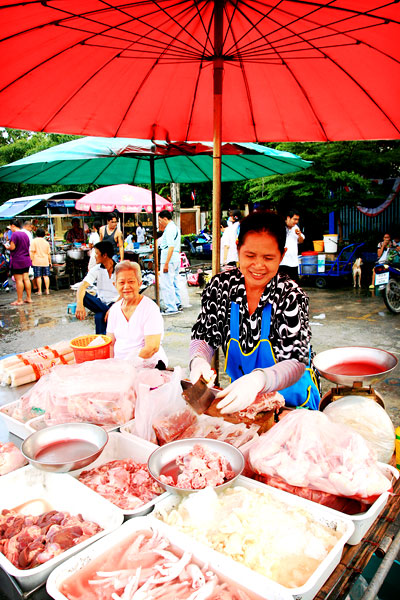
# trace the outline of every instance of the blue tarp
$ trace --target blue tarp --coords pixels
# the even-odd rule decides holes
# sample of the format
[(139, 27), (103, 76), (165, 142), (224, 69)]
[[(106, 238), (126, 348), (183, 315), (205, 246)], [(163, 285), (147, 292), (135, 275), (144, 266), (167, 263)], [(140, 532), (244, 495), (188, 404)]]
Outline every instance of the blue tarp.
[(27, 211), (40, 202), (45, 201), (47, 206), (52, 207), (57, 207), (62, 208), (67, 207), (74, 208), (76, 200), (86, 195), (79, 192), (71, 191), (69, 192), (55, 192), (47, 194), (42, 194), (11, 199), (5, 202), (0, 208), (0, 219), (9, 219), (22, 213)]

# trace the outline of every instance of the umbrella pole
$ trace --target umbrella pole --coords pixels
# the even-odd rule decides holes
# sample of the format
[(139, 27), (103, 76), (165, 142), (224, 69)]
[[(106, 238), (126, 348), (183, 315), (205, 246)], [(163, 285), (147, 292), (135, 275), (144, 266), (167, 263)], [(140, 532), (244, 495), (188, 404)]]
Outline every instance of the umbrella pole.
[[(220, 271), (221, 219), (221, 150), (222, 128), (222, 102), (223, 80), (223, 61), (222, 56), (223, 34), (223, 3), (219, 0), (215, 0), (214, 5), (214, 49), (216, 57), (213, 64), (213, 186), (212, 209), (212, 274), (214, 275)], [(219, 359), (218, 352), (214, 352), (213, 365), (217, 374), (216, 382), (218, 385), (219, 373)]]
[(150, 166), (151, 186), (152, 208), (153, 236), (153, 260), (155, 276), (155, 300), (158, 306), (160, 304), (159, 293), (159, 269), (158, 262), (157, 227), (156, 200), (155, 197), (155, 175), (154, 158), (150, 156)]

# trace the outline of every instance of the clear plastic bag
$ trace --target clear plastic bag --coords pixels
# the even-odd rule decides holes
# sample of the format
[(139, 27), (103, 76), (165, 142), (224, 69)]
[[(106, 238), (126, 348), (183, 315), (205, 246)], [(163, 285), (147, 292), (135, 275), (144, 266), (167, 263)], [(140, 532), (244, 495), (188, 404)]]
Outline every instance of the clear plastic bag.
[[(155, 375), (149, 370), (143, 369), (136, 383), (137, 398), (135, 410), (135, 424), (131, 432), (146, 440), (157, 443), (157, 437), (153, 426), (154, 422), (158, 422), (158, 434), (165, 439), (172, 436), (165, 430), (172, 428), (167, 418), (163, 426), (163, 419), (172, 416), (177, 425), (180, 416), (184, 423), (188, 422), (185, 414), (188, 410), (187, 405), (182, 395), (182, 388), (181, 383), (182, 375), (182, 371), (180, 367), (176, 367), (172, 375), (168, 372), (162, 372), (155, 369), (156, 377), (160, 379), (159, 385), (155, 388), (158, 379), (154, 379)], [(171, 379), (168, 381), (164, 380), (167, 375)], [(165, 435), (162, 434), (164, 429)]]
[(100, 425), (120, 425), (133, 418), (136, 397), (134, 387), (134, 383), (136, 372), (129, 363), (122, 360), (110, 359), (105, 359), (86, 362), (74, 365), (56, 366), (48, 375), (44, 392), (47, 396), (45, 418), (46, 425), (51, 425), (67, 422), (88, 422)]
[(347, 426), (333, 422), (324, 413), (301, 409), (293, 411), (267, 432), (261, 435), (258, 441), (253, 444), (249, 452), (250, 463), (255, 473), (279, 479), (294, 487), (307, 488), (358, 500), (372, 504), (384, 492), (391, 488), (391, 483), (380, 470), (374, 455), (362, 437)]
[(395, 430), (392, 422), (385, 409), (372, 399), (361, 396), (348, 396), (331, 403), (325, 408), (324, 413), (332, 420), (337, 423), (341, 423), (350, 427), (364, 438), (375, 454), (378, 461), (382, 462), (389, 463), (393, 455), (395, 446)]

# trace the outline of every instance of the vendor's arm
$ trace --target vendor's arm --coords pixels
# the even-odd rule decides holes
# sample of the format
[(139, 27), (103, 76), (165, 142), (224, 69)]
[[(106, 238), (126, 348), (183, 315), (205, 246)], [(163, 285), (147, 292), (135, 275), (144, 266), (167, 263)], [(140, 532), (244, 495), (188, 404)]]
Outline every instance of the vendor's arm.
[(163, 272), (167, 273), (169, 264), (170, 261), (174, 251), (174, 246), (169, 246), (171, 247), (168, 247), (167, 257), (165, 263), (163, 267)]
[(86, 291), (90, 284), (87, 280), (83, 280), (77, 291), (77, 299), (76, 318), (80, 319), (81, 320), (85, 319), (86, 315), (86, 312), (83, 303), (84, 298)]
[(139, 357), (145, 359), (151, 358), (159, 350), (161, 342), (161, 334), (156, 335), (145, 335), (145, 344), (138, 354)]
[(119, 248), (120, 257), (120, 261), (123, 261), (124, 259), (124, 242), (122, 234), (120, 231), (118, 231), (117, 236), (117, 241)]
[(111, 339), (112, 340), (110, 346), (110, 358), (114, 358), (114, 348), (116, 339), (113, 333), (111, 333), (108, 331), (107, 330), (107, 334)]

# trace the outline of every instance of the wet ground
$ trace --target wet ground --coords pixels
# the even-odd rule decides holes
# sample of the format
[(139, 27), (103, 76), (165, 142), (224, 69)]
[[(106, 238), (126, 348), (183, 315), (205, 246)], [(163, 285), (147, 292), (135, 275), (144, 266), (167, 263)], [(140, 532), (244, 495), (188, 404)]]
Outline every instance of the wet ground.
[[(310, 318), (313, 335), (313, 347), (316, 352), (340, 346), (369, 346), (387, 350), (400, 358), (400, 316), (391, 314), (386, 308), (380, 296), (374, 296), (366, 289), (340, 288), (319, 290), (313, 287), (304, 287), (310, 298)], [(11, 306), (11, 302), (17, 298), (15, 290), (8, 292), (0, 291), (0, 356), (18, 353), (65, 339), (69, 340), (79, 335), (94, 332), (94, 321), (92, 315), (84, 321), (78, 321), (74, 316), (67, 314), (67, 305), (75, 300), (75, 292), (69, 289), (56, 291), (52, 290), (50, 296), (41, 296), (33, 295), (33, 304), (20, 306)], [(190, 306), (177, 315), (165, 317), (165, 336), (163, 344), (169, 358), (170, 366), (187, 366), (189, 357), (188, 350), (190, 340), (191, 328), (198, 314), (200, 305), (200, 288), (188, 288)], [(400, 425), (400, 369), (398, 365), (395, 370), (374, 388), (383, 396), (386, 407), (395, 425)], [(322, 380), (323, 393), (331, 389), (332, 383)], [(153, 298), (154, 290), (150, 288), (145, 293)], [(221, 380), (222, 387), (227, 383), (223, 376)], [(4, 388), (0, 393), (4, 402)]]

